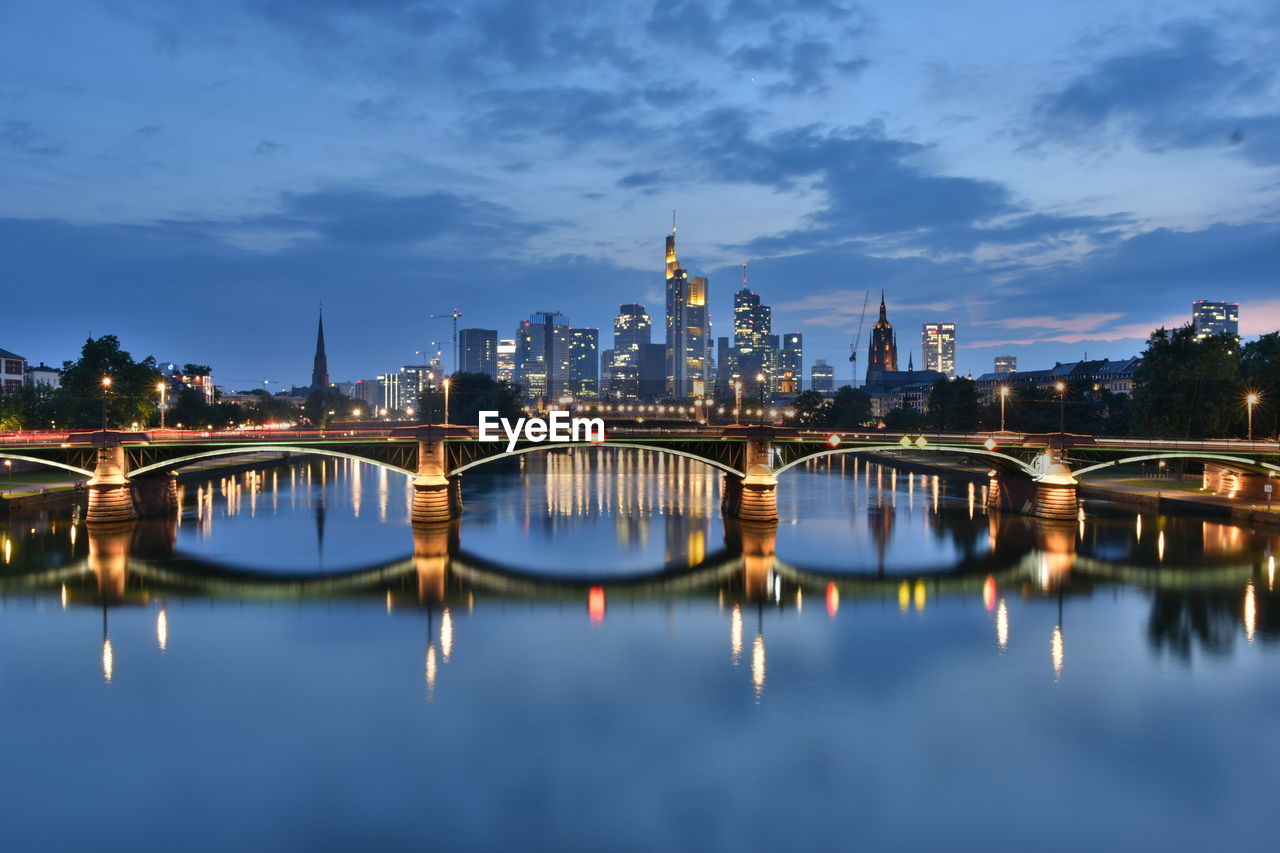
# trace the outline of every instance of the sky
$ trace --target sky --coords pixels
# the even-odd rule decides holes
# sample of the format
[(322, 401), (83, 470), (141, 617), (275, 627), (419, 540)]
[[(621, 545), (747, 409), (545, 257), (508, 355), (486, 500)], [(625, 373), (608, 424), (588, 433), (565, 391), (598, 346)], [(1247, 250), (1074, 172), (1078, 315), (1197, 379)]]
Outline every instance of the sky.
[(495, 328), (505, 338), (534, 310), (563, 311), (574, 326), (600, 327), (606, 348), (619, 303), (643, 302), (662, 329), (664, 241), (676, 210), (679, 257), (691, 274), (710, 277), (712, 335), (731, 334), (731, 302), (746, 262), (750, 284), (773, 309), (774, 333), (803, 332), (806, 365), (825, 357), (847, 382), (849, 350), (869, 291), (868, 330), (883, 289), (904, 366), (925, 321), (956, 321), (960, 373), (987, 373), (996, 354), (1015, 354), (1023, 370), (1088, 357), (1130, 357), (1155, 327), (1185, 324), (1193, 299), (1238, 301), (1245, 337), (1280, 328), (1280, 5), (1263, 2), (841, 2), (837, 0), (559, 0), (415, 0), (84, 0), (62, 3), (8, 0), (0, 10), (0, 347), (49, 364), (76, 357), (85, 337), (115, 333), (134, 356), (213, 365), (216, 382), (232, 389), (309, 383), (318, 306), (323, 303), (331, 379), (367, 379), (448, 346), (449, 322), (427, 317), (461, 309), (460, 327)]

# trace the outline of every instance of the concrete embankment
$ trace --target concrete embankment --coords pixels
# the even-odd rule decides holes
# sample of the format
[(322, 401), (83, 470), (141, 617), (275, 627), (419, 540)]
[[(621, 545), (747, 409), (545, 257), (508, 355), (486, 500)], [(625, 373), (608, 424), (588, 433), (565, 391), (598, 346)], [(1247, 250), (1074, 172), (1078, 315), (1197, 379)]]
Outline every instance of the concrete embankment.
[(1156, 487), (1138, 487), (1107, 484), (1080, 484), (1081, 498), (1102, 500), (1156, 514), (1185, 515), (1195, 515), (1229, 519), (1243, 525), (1271, 529), (1280, 529), (1280, 512), (1237, 503), (1221, 498), (1174, 492), (1162, 492)]

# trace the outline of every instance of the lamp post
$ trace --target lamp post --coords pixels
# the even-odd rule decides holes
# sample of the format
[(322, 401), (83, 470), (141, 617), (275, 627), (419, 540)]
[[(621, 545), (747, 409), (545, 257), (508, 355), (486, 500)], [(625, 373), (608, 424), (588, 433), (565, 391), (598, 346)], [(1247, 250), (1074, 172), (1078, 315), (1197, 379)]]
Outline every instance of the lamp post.
[(735, 423), (740, 424), (741, 422), (742, 381), (740, 379), (735, 381), (735, 408), (734, 412), (735, 416)]
[(4, 462), (8, 477), (8, 484), (6, 490), (6, 495), (11, 494), (12, 490), (12, 460), (6, 459)]
[(1060, 404), (1060, 455), (1064, 454), (1065, 446), (1065, 396), (1066, 386), (1065, 382), (1059, 381), (1054, 385), (1059, 394)]
[(1254, 408), (1259, 401), (1260, 397), (1258, 393), (1252, 392), (1246, 395), (1248, 427), (1248, 440), (1252, 442), (1253, 438), (1252, 417)]
[(104, 376), (101, 381), (103, 389), (101, 403), (101, 416), (102, 430), (105, 434), (107, 430), (107, 394), (112, 384), (112, 380), (110, 376)]
[(1005, 415), (1006, 401), (1009, 394), (1009, 390), (1008, 386), (1000, 386), (1000, 403), (1001, 413), (1000, 430), (1003, 434), (1005, 430)]
[(442, 382), (444, 391), (444, 424), (449, 424), (450, 412), (449, 400), (451, 381), (451, 377), (445, 377)]
[(765, 378), (764, 374), (761, 372), (756, 374), (755, 378), (757, 383), (759, 396), (759, 422), (760, 426), (764, 426), (764, 416), (765, 394), (764, 382)]
[(157, 384), (156, 388), (160, 395), (160, 428), (165, 429), (166, 400), (166, 395), (167, 387), (165, 382), (162, 381)]

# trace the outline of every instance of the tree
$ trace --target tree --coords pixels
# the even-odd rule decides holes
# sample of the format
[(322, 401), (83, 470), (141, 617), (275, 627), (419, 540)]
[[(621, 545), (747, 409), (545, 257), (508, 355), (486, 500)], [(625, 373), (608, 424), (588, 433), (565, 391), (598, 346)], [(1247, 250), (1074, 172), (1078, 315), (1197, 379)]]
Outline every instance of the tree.
[(321, 429), (326, 429), (334, 419), (347, 418), (350, 414), (351, 400), (337, 391), (317, 388), (312, 390), (308, 395), (303, 405), (302, 410), (303, 417), (309, 421), (312, 426)]
[(962, 377), (952, 380), (939, 378), (932, 387), (924, 420), (926, 426), (932, 430), (969, 432), (978, 429), (981, 419), (981, 408), (975, 383), (970, 379)]
[[(58, 392), (60, 423), (75, 427), (90, 427), (100, 425), (103, 400), (106, 399), (108, 424), (114, 427), (125, 427), (134, 422), (147, 423), (157, 410), (159, 401), (156, 387), (162, 377), (154, 358), (149, 356), (141, 361), (135, 361), (128, 352), (121, 349), (119, 339), (112, 334), (85, 341), (80, 359), (63, 363), (62, 387)], [(110, 387), (104, 387), (103, 378), (111, 378)]]
[(924, 425), (925, 415), (917, 409), (911, 408), (894, 408), (887, 413), (884, 420), (887, 429), (897, 432), (908, 432), (920, 429)]
[(832, 405), (819, 392), (808, 390), (797, 395), (793, 408), (795, 412), (794, 422), (799, 426), (820, 428), (829, 425)]
[(826, 425), (839, 429), (855, 429), (868, 423), (871, 419), (871, 397), (863, 390), (846, 385), (839, 388), (830, 403), (829, 417)]
[(1254, 410), (1253, 420), (1255, 436), (1266, 435), (1275, 436), (1280, 435), (1280, 332), (1272, 332), (1261, 336), (1258, 340), (1245, 344), (1241, 351), (1240, 372), (1244, 394), (1255, 393), (1259, 395), (1259, 401)]
[(212, 372), (211, 366), (189, 363), (182, 365), (182, 375), (187, 376), (209, 376)]
[(293, 405), (282, 399), (272, 396), (266, 391), (262, 389), (255, 389), (248, 393), (255, 399), (241, 404), (244, 419), (256, 424), (288, 423), (297, 421), (301, 414)]
[[(495, 411), (502, 417), (513, 419), (523, 416), (523, 407), (519, 385), (504, 381), (498, 381), (483, 373), (456, 372), (450, 377), (449, 412), (449, 421), (454, 424), (477, 425), (480, 411)], [(419, 423), (441, 423), (444, 419), (444, 396), (441, 390), (423, 393), (419, 401)]]
[(1234, 336), (1216, 335), (1197, 340), (1194, 325), (1188, 324), (1171, 332), (1161, 327), (1150, 336), (1141, 364), (1135, 372), (1132, 405), (1134, 425), (1140, 434), (1168, 438), (1204, 438), (1228, 434), (1240, 422), (1242, 413), (1240, 385), (1237, 379), (1239, 359)]

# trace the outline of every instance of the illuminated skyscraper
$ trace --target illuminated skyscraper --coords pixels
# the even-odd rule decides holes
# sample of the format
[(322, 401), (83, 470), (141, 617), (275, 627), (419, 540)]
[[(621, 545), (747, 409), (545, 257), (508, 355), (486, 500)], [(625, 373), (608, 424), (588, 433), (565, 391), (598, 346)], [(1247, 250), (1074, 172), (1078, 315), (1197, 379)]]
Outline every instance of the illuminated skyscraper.
[(599, 369), (600, 363), (598, 346), (599, 330), (592, 328), (575, 328), (570, 331), (570, 392), (576, 399), (594, 399), (599, 395)]
[(1192, 321), (1195, 327), (1197, 340), (1213, 335), (1230, 334), (1239, 342), (1238, 322), (1239, 318), (1239, 304), (1234, 302), (1213, 302), (1200, 300), (1193, 302)]
[(835, 391), (835, 368), (823, 359), (819, 359), (811, 366), (811, 390), (822, 393)]
[(994, 361), (994, 372), (999, 375), (1013, 373), (1017, 371), (1017, 360), (1016, 356), (1002, 355), (1004, 356), (995, 356)]
[(705, 393), (708, 346), (707, 309), (708, 279), (690, 276), (680, 267), (676, 254), (674, 222), (672, 232), (666, 239), (666, 350), (668, 394), (673, 398), (682, 399)]
[(898, 370), (896, 339), (892, 326), (888, 321), (883, 291), (880, 306), (879, 319), (873, 328), (869, 348), (866, 381), (867, 385), (878, 384), (877, 376), (885, 371), (894, 372)]
[(611, 375), (610, 394), (614, 399), (627, 400), (637, 399), (639, 395), (640, 367), (640, 356), (641, 348), (651, 343), (652, 321), (644, 306), (632, 303), (620, 305), (618, 314), (614, 322), (614, 344), (610, 369)]
[(945, 374), (948, 379), (954, 379), (956, 374), (955, 365), (956, 324), (952, 322), (935, 322), (923, 324), (922, 335), (923, 369), (936, 371)]
[(517, 330), (516, 345), (516, 379), (522, 386), (526, 400), (557, 401), (569, 392), (571, 373), (569, 342), (570, 329), (560, 312), (535, 312), (528, 321), (523, 322)]
[(515, 382), (515, 373), (516, 343), (514, 339), (499, 339), (497, 343), (496, 356), (497, 379), (500, 381)]
[(782, 337), (782, 346), (779, 356), (779, 366), (778, 389), (783, 394), (798, 393), (802, 390), (803, 378), (803, 337), (801, 333), (785, 333)]

